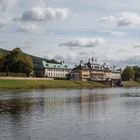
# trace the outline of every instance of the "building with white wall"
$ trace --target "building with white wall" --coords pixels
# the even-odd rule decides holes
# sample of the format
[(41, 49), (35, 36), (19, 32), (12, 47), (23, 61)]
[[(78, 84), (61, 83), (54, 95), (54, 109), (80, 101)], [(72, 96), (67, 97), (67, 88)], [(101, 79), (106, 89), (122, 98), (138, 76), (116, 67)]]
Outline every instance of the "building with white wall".
[(36, 68), (36, 72), (38, 76), (39, 77), (54, 78), (67, 78), (68, 73), (70, 73), (72, 69), (68, 68), (69, 67), (63, 64), (65, 63), (48, 63), (44, 60), (42, 61), (42, 65), (39, 69), (39, 66), (37, 70)]

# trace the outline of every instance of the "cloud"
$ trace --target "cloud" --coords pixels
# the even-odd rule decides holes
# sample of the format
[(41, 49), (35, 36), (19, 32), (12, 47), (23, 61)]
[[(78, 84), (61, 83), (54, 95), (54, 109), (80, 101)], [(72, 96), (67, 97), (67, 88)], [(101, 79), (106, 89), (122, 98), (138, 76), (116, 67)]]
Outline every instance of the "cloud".
[(28, 10), (24, 12), (21, 18), (17, 18), (13, 20), (19, 20), (27, 22), (42, 22), (49, 21), (53, 20), (58, 19), (62, 20), (68, 17), (69, 13), (69, 9), (65, 8), (51, 8), (43, 7), (37, 6), (39, 7), (35, 7)]
[(136, 43), (135, 45), (134, 43), (134, 48), (140, 48), (140, 44)]
[(140, 65), (140, 56), (134, 56), (132, 57), (127, 58), (124, 60), (119, 62), (126, 65)]
[(114, 31), (110, 32), (111, 35), (121, 37), (127, 36), (127, 33), (125, 32), (117, 31)]
[(74, 65), (79, 63), (81, 58), (80, 57), (78, 54), (74, 53), (71, 53), (67, 54), (67, 56), (57, 55), (56, 54), (53, 58), (59, 61), (65, 61), (66, 64), (73, 64)]
[(109, 17), (102, 17), (100, 20), (100, 22), (106, 22), (107, 21), (112, 22), (116, 22), (116, 17), (112, 16), (107, 16)]
[(78, 39), (74, 39), (74, 40), (62, 43), (59, 44), (59, 46), (63, 46), (74, 47), (93, 47), (97, 46), (101, 44), (104, 44), (106, 41), (102, 38), (76, 38)]
[(17, 0), (0, 0), (0, 6), (2, 10), (5, 10), (11, 7), (15, 4)]
[(20, 32), (31, 33), (38, 33), (43, 31), (43, 30), (39, 25), (33, 24), (24, 24), (18, 27), (20, 28), (16, 31)]
[(120, 13), (115, 16), (102, 17), (100, 21), (103, 22), (113, 22), (118, 26), (123, 26), (136, 25), (140, 24), (140, 17), (137, 13), (129, 12), (124, 12)]
[(9, 20), (5, 20), (1, 19), (0, 22), (0, 29), (2, 29), (8, 27), (11, 23), (11, 21)]
[(106, 33), (112, 36), (123, 37), (127, 36), (129, 34), (127, 32), (117, 31), (104, 31), (101, 33)]
[(69, 52), (67, 55), (53, 54), (52, 52), (48, 51), (47, 52), (47, 56), (46, 56), (43, 58), (54, 59), (58, 61), (65, 61), (66, 64), (73, 64), (71, 65), (79, 64), (79, 63), (81, 59), (86, 61), (90, 58), (88, 57), (92, 57), (93, 55), (93, 53), (88, 51), (73, 52)]
[(23, 45), (19, 46), (23, 49), (26, 50), (27, 49), (28, 50), (32, 48), (33, 48), (33, 41), (31, 40), (27, 40), (23, 42)]
[(93, 54), (95, 56), (96, 55), (94, 51), (88, 50), (82, 50), (84, 51), (80, 51), (79, 54), (78, 52), (79, 56), (83, 57), (87, 57), (87, 59), (90, 55), (92, 58)]

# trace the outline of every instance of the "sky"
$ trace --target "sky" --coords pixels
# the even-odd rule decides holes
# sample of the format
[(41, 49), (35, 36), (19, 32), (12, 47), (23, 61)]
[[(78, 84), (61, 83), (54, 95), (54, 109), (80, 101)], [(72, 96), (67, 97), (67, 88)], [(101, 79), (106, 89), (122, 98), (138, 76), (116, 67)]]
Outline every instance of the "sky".
[(55, 59), (59, 61), (63, 60), (66, 64), (73, 65), (78, 64), (81, 59), (85, 61), (92, 57), (96, 59), (101, 63), (105, 62), (109, 65), (115, 65), (119, 67), (124, 67), (127, 65), (140, 65), (140, 10), (139, 6), (140, 4), (140, 0), (81, 0), (0, 0), (0, 48), (11, 50), (16, 47), (20, 47), (26, 53), (50, 59)]

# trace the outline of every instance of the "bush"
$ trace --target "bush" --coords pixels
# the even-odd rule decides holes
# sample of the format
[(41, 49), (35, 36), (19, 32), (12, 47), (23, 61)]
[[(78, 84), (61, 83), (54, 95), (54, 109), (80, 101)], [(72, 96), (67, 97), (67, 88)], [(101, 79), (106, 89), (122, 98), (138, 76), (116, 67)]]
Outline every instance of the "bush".
[(0, 77), (8, 77), (6, 76), (13, 77), (26, 77), (26, 74), (24, 73), (12, 73), (0, 72)]
[(126, 67), (123, 71), (121, 76), (123, 81), (128, 81), (136, 79), (135, 78), (135, 72), (133, 67)]

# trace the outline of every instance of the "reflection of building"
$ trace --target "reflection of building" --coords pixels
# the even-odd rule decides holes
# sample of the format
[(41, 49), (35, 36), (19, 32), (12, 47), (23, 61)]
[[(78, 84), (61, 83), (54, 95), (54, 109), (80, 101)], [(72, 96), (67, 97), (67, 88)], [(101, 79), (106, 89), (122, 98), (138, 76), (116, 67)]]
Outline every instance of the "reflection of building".
[(54, 78), (67, 78), (67, 74), (72, 71), (71, 70), (71, 69), (67, 67), (67, 66), (62, 63), (56, 63), (58, 64), (54, 63), (47, 63), (46, 61), (42, 61), (42, 65), (41, 66), (36, 68), (36, 72), (35, 72), (37, 77), (41, 77)]
[(107, 67), (105, 63), (102, 65), (98, 64), (97, 61), (92, 58), (92, 60), (90, 60), (86, 63), (85, 63), (82, 61), (79, 62), (81, 63), (77, 66), (69, 73), (68, 78), (72, 80), (90, 80), (97, 81), (116, 80), (120, 80), (121, 78), (121, 71), (116, 69), (114, 66), (113, 69), (111, 69), (108, 67)]

